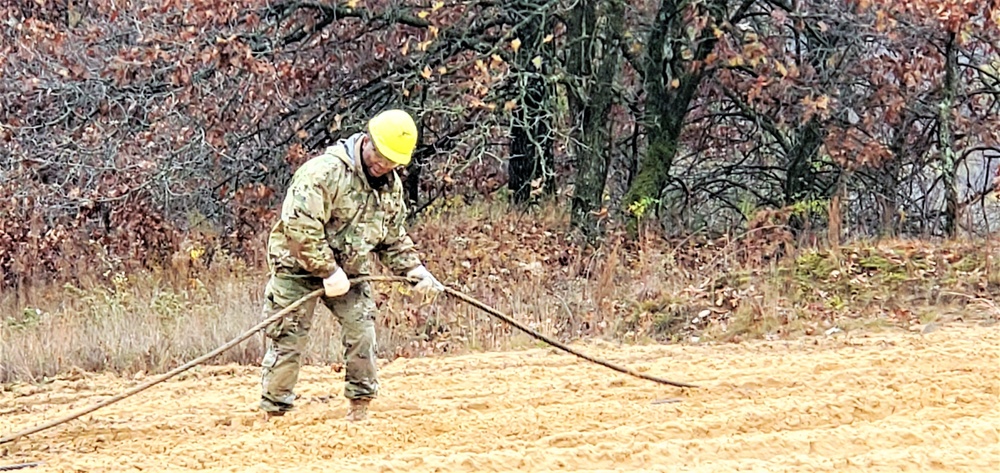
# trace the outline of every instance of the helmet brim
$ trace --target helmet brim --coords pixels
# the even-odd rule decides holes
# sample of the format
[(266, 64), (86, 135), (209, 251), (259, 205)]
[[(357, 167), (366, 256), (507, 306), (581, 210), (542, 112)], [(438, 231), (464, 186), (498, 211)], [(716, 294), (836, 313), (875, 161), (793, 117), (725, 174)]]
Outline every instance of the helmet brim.
[(375, 147), (379, 154), (390, 161), (399, 165), (405, 166), (409, 164), (412, 158), (411, 154), (397, 152), (393, 150), (376, 135), (369, 133), (370, 136)]

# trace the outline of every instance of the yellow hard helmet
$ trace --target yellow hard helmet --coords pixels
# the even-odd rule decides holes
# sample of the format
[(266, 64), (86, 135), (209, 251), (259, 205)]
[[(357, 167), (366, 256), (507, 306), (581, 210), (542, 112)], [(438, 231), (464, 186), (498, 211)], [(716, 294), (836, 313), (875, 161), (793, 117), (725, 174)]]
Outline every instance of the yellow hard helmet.
[(382, 156), (395, 163), (405, 166), (411, 161), (411, 157), (417, 143), (418, 135), (416, 124), (413, 119), (407, 112), (397, 109), (382, 111), (368, 121), (368, 132), (377, 150)]

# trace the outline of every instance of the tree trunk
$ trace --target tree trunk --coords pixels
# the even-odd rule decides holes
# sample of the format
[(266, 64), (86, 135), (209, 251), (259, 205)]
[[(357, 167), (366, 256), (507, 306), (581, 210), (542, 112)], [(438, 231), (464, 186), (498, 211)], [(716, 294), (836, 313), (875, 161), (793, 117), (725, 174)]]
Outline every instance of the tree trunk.
[(407, 204), (411, 210), (419, 207), (419, 200), (420, 194), (419, 189), (421, 169), (420, 160), (421, 162), (421, 156), (414, 154), (411, 164), (408, 166), (405, 180), (403, 184), (407, 199)]
[(625, 197), (625, 208), (632, 215), (628, 225), (629, 233), (633, 236), (637, 235), (639, 222), (648, 215), (651, 206), (656, 204), (659, 193), (665, 186), (669, 178), (669, 170), (677, 150), (679, 131), (675, 134), (668, 130), (659, 132), (655, 137), (651, 136), (649, 145), (645, 156), (642, 161), (642, 167)]
[(840, 173), (837, 181), (836, 188), (829, 205), (828, 216), (828, 242), (831, 248), (835, 250), (839, 249), (840, 242), (842, 234), (843, 220), (843, 207), (842, 202), (847, 196), (847, 184), (850, 177), (850, 172)]
[(876, 201), (880, 209), (878, 234), (882, 237), (889, 238), (895, 237), (899, 231), (895, 220), (899, 214), (898, 193), (898, 159), (894, 157), (891, 161), (886, 163), (876, 171), (877, 181)]
[(528, 80), (523, 103), (514, 111), (515, 121), (512, 127), (512, 136), (510, 151), (508, 188), (512, 193), (514, 202), (521, 203), (528, 201), (532, 194), (534, 183), (537, 179), (541, 179), (542, 191), (547, 194), (555, 193), (554, 172), (552, 168), (553, 155), (551, 134), (549, 128), (550, 118), (546, 109), (548, 91), (543, 79), (538, 76), (533, 76)]
[(956, 184), (956, 174), (957, 166), (954, 147), (953, 122), (953, 111), (957, 86), (956, 81), (957, 55), (954, 43), (955, 36), (952, 32), (945, 43), (945, 75), (943, 89), (943, 95), (939, 110), (939, 145), (942, 174), (942, 181), (945, 187), (945, 200), (944, 231), (950, 237), (955, 237), (959, 215), (958, 196)]
[[(517, 72), (517, 80), (513, 81), (514, 89), (518, 94), (515, 99), (517, 108), (513, 112), (511, 130), (510, 156), (508, 164), (508, 188), (512, 194), (512, 202), (523, 203), (531, 198), (534, 185), (541, 179), (541, 191), (548, 194), (554, 193), (555, 187), (552, 146), (550, 94), (549, 85), (545, 83), (544, 72), (548, 65), (550, 56), (544, 39), (549, 29), (545, 15), (538, 12), (538, 2), (519, 1), (510, 6), (515, 15), (527, 19), (525, 26), (518, 31), (517, 38), (523, 44), (516, 53), (515, 64)], [(532, 62), (535, 57), (541, 57), (541, 69)]]
[(611, 129), (609, 114), (613, 101), (613, 83), (618, 74), (619, 62), (617, 35), (624, 23), (624, 6), (622, 0), (607, 0), (599, 2), (579, 2), (569, 16), (567, 37), (580, 39), (569, 50), (567, 69), (574, 83), (569, 92), (570, 112), (574, 120), (573, 134), (576, 144), (577, 169), (572, 206), (571, 223), (589, 239), (594, 240), (602, 233), (601, 217), (607, 212), (603, 211), (603, 197), (612, 150)]
[[(802, 202), (807, 203), (816, 202), (817, 199), (835, 194), (837, 183), (822, 182), (814, 166), (817, 160), (818, 152), (823, 143), (824, 125), (814, 116), (805, 124), (797, 129), (794, 137), (795, 141), (789, 152), (789, 158), (784, 185), (783, 204), (787, 206)], [(789, 219), (788, 225), (791, 230), (798, 235), (809, 236), (812, 216), (811, 212), (804, 212), (800, 214), (793, 214)]]
[(900, 118), (899, 127), (893, 130), (893, 139), (890, 146), (891, 158), (876, 170), (876, 200), (881, 210), (880, 214), (879, 235), (886, 238), (896, 237), (900, 229), (897, 223), (897, 217), (900, 213), (899, 204), (899, 191), (901, 164), (907, 162), (908, 148), (906, 142), (908, 132), (914, 120), (905, 109)]
[[(411, 210), (419, 208), (419, 202), (420, 194), (419, 189), (422, 166), (421, 165), (424, 160), (424, 154), (428, 153), (427, 148), (421, 149), (418, 145), (418, 150), (414, 154), (411, 162), (408, 166), (405, 180), (403, 184), (408, 204)], [(425, 127), (424, 122), (421, 118), (417, 123), (418, 127), (418, 136), (422, 142), (425, 136)], [(426, 87), (421, 94), (419, 106), (422, 110), (426, 102), (427, 91)], [(426, 142), (423, 146), (429, 146)]]
[[(639, 220), (645, 216), (636, 212), (647, 213), (649, 204), (654, 203), (669, 179), (669, 172), (677, 152), (678, 144), (688, 109), (705, 73), (701, 65), (714, 48), (717, 40), (711, 27), (705, 27), (694, 44), (687, 37), (687, 30), (690, 26), (684, 19), (684, 11), (688, 6), (688, 0), (663, 0), (661, 4), (646, 46), (644, 84), (646, 94), (645, 119), (648, 135), (648, 150), (641, 163), (639, 172), (625, 196), (623, 205), (632, 215), (628, 224), (629, 232), (633, 237), (637, 236)], [(716, 24), (721, 25), (725, 19), (726, 0), (711, 0), (703, 6)], [(684, 49), (689, 43), (698, 45), (692, 51)]]
[(784, 183), (784, 204), (789, 205), (815, 197), (817, 193), (815, 172), (812, 166), (818, 151), (823, 144), (823, 126), (817, 118), (813, 117), (796, 133), (796, 141), (790, 151), (789, 164), (786, 170), (786, 179)]

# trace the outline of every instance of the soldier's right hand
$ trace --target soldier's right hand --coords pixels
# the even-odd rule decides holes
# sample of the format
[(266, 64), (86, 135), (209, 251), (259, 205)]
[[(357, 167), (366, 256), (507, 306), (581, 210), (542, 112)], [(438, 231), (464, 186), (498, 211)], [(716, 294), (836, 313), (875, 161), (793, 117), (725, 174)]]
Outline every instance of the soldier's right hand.
[(327, 297), (337, 297), (347, 293), (350, 287), (350, 283), (344, 271), (339, 267), (333, 274), (323, 279), (324, 290)]

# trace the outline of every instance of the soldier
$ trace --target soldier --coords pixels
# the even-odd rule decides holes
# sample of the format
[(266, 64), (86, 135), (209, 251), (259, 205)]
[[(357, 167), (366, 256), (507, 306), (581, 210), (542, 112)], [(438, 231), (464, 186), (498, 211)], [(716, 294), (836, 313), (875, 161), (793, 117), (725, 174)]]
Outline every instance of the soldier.
[[(371, 252), (392, 272), (421, 280), (413, 288), (423, 294), (437, 294), (444, 287), (425, 267), (404, 227), (406, 214), (401, 181), (394, 169), (408, 164), (417, 141), (416, 125), (408, 113), (400, 110), (387, 110), (371, 118), (366, 130), (339, 141), (322, 154), (307, 161), (295, 172), (281, 209), (280, 219), (269, 234), (268, 247), (270, 278), (265, 288), (264, 314), (269, 315), (290, 305), (308, 293), (323, 287), (326, 295), (319, 298), (339, 320), (346, 367), (344, 395), (351, 401), (346, 419), (353, 421), (365, 420), (369, 403), (377, 394), (375, 319), (376, 306), (368, 283), (350, 284), (349, 278), (371, 274)], [(292, 408), (302, 352), (310, 327), (317, 299), (312, 299), (267, 328), (267, 351), (262, 362), (262, 395), (260, 406), (267, 417), (281, 415)]]

